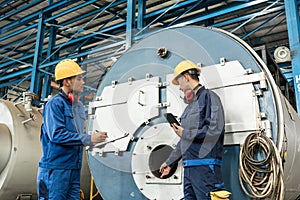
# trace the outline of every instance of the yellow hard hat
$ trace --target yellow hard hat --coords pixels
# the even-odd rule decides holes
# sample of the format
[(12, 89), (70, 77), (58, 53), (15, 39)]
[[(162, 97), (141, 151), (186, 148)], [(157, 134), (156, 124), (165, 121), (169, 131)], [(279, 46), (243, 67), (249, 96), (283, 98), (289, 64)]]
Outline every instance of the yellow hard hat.
[(55, 77), (56, 81), (61, 80), (65, 78), (66, 78), (78, 75), (84, 73), (85, 71), (81, 69), (79, 65), (74, 61), (70, 59), (66, 59), (61, 61), (56, 65), (55, 72)]
[(196, 69), (200, 74), (201, 70), (200, 67), (199, 67), (193, 62), (189, 60), (186, 60), (182, 61), (175, 67), (174, 72), (174, 77), (172, 81), (173, 84), (175, 85), (179, 85), (178, 81), (176, 80), (181, 73), (191, 69)]

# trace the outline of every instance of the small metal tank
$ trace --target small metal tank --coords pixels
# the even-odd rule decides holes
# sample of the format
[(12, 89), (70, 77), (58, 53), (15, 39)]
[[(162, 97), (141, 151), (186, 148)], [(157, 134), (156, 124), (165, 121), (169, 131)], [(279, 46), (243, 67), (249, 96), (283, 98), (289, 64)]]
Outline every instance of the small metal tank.
[(10, 200), (20, 198), (37, 199), (36, 192), (36, 176), (38, 163), (41, 153), (41, 149), (39, 140), (40, 128), (42, 121), (42, 117), (41, 113), (37, 108), (31, 107), (31, 101), (29, 104), (15, 103), (1, 99), (0, 104), (0, 109), (1, 113), (0, 118), (0, 182), (0, 200)]
[(296, 167), (300, 165), (299, 153), (300, 145), (300, 122), (297, 114), (278, 88), (266, 66), (256, 53), (243, 41), (231, 34), (218, 29), (197, 27), (181, 27), (170, 29), (162, 30), (148, 36), (135, 44), (116, 61), (99, 86), (95, 100), (89, 104), (89, 131), (102, 130), (108, 132), (108, 143), (92, 150), (88, 154), (89, 165), (97, 187), (104, 199), (114, 200), (125, 199), (183, 199), (183, 169), (180, 162), (167, 179), (160, 179), (158, 171), (160, 165), (167, 157), (179, 139), (173, 132), (163, 115), (167, 112), (171, 112), (178, 117), (186, 106), (181, 99), (182, 95), (178, 88), (171, 84), (174, 68), (181, 60), (190, 59), (202, 67), (201, 82), (204, 86), (216, 92), (221, 98), (225, 112), (225, 140), (223, 156), (223, 174), (226, 188), (232, 193), (231, 199), (250, 199), (242, 189), (239, 179), (240, 160), (239, 155), (246, 138), (252, 133), (261, 131), (275, 143), (275, 151), (280, 154), (281, 158), (279, 165), (283, 165), (284, 173), (285, 199), (296, 199), (300, 194), (299, 172)]

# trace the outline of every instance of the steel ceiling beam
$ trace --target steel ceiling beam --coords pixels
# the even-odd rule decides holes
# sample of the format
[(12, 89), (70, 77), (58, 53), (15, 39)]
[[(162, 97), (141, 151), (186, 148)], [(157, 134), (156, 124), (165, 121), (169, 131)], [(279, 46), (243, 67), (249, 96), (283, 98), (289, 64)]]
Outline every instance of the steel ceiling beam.
[[(5, 26), (0, 28), (0, 34), (4, 33), (4, 31), (8, 31), (17, 28), (22, 25), (27, 24), (37, 19), (38, 19), (40, 11), (36, 11), (29, 15), (24, 17), (19, 20), (15, 20), (15, 21)], [(53, 12), (64, 7), (76, 2), (76, 1), (65, 0), (61, 0), (48, 6), (42, 10), (43, 13), (52, 12)]]
[(6, 74), (5, 76), (1, 77), (0, 76), (0, 80), (1, 82), (16, 78), (21, 77), (19, 76), (23, 76), (32, 72), (32, 68), (31, 67), (27, 67), (29, 68), (22, 69), (18, 71)]
[(13, 1), (15, 0), (4, 0), (4, 1), (0, 3), (0, 7), (4, 7), (3, 6), (8, 4)]
[(244, 21), (251, 18), (256, 15), (258, 17), (270, 14), (271, 13), (273, 13), (284, 10), (285, 9), (284, 5), (280, 5), (282, 6), (278, 6), (259, 13), (253, 13), (234, 18), (213, 24), (212, 27), (220, 27), (225, 26), (236, 23), (243, 21)]
[(238, 11), (245, 8), (249, 9), (250, 7), (258, 5), (264, 3), (268, 2), (268, 0), (257, 0), (255, 1), (251, 1), (246, 3), (242, 3), (238, 5), (230, 7), (226, 7), (223, 9), (210, 13), (204, 15), (200, 17), (191, 17), (189, 18), (191, 19), (186, 21), (182, 20), (175, 25), (173, 26), (184, 26), (192, 24), (196, 24), (202, 21), (224, 15)]
[(31, 76), (26, 76), (28, 77), (22, 78), (22, 77), (18, 79), (7, 81), (9, 82), (5, 82), (0, 84), (0, 88), (9, 86), (15, 84), (22, 82), (31, 80)]
[(44, 1), (42, 0), (36, 0), (34, 1), (29, 3), (25, 5), (20, 8), (14, 10), (14, 11), (7, 13), (9, 14), (3, 15), (4, 16), (0, 17), (0, 21), (3, 20), (4, 20), (11, 17), (16, 14), (21, 12), (27, 9), (35, 6), (41, 3), (42, 2)]
[[(103, 8), (98, 9), (100, 10), (96, 10), (86, 13), (85, 13), (77, 17), (71, 18), (73, 19), (67, 20), (65, 21), (60, 23), (61, 26), (67, 26), (67, 25), (75, 22), (80, 21), (80, 19), (88, 18), (89, 17), (97, 14), (98, 13), (103, 11), (105, 9)], [(127, 0), (119, 0), (111, 4), (108, 8), (112, 8), (120, 5), (127, 2)], [(46, 22), (50, 22), (50, 20), (48, 19), (46, 19)]]
[(254, 29), (253, 30), (242, 37), (240, 37), (244, 40), (245, 39), (256, 32), (264, 27), (270, 22), (274, 20), (278, 17), (284, 14), (284, 12), (281, 12), (276, 15), (270, 18)]

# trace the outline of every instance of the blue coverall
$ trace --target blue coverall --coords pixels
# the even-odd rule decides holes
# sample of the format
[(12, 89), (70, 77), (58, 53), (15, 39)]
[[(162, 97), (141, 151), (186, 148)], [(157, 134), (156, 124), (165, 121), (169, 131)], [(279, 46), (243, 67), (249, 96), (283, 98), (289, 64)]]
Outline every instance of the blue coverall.
[(91, 145), (91, 136), (83, 133), (84, 129), (85, 115), (83, 104), (79, 101), (72, 104), (63, 91), (56, 95), (45, 104), (43, 112), (43, 122), (41, 128), (41, 133), (40, 138), (42, 146), (42, 155), (40, 159), (37, 180), (38, 195), (40, 200), (78, 200), (80, 197), (80, 174), (82, 162), (82, 157), (83, 145)]
[(169, 166), (172, 166), (182, 158), (184, 170), (184, 200), (210, 200), (210, 192), (224, 189), (221, 168), (225, 126), (223, 107), (219, 98), (215, 93), (203, 87), (197, 91), (193, 101), (188, 104), (181, 117), (181, 125), (183, 128), (182, 136), (176, 147), (171, 153), (166, 162)]

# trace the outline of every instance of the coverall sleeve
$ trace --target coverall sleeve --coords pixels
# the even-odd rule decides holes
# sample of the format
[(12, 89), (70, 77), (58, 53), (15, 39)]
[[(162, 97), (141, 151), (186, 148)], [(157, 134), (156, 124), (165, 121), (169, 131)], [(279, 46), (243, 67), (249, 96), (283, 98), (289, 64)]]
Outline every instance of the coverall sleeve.
[(46, 104), (46, 112), (44, 116), (46, 124), (45, 128), (49, 138), (52, 142), (70, 146), (77, 145), (91, 145), (91, 136), (87, 134), (79, 133), (76, 130), (76, 128), (74, 120), (72, 116), (72, 112), (70, 113), (61, 106), (54, 102), (50, 102)]
[(194, 141), (212, 138), (219, 137), (224, 127), (224, 118), (222, 104), (217, 96), (209, 92), (204, 95), (200, 97), (197, 104), (195, 104), (199, 106), (193, 110), (193, 111), (189, 116), (186, 128), (183, 130), (182, 139), (188, 140), (190, 141)]
[(175, 149), (173, 149), (173, 150), (166, 161), (165, 161), (168, 166), (171, 166), (176, 163), (180, 160), (182, 156), (181, 155), (181, 147), (180, 149), (181, 140), (179, 140), (179, 142), (177, 144)]

